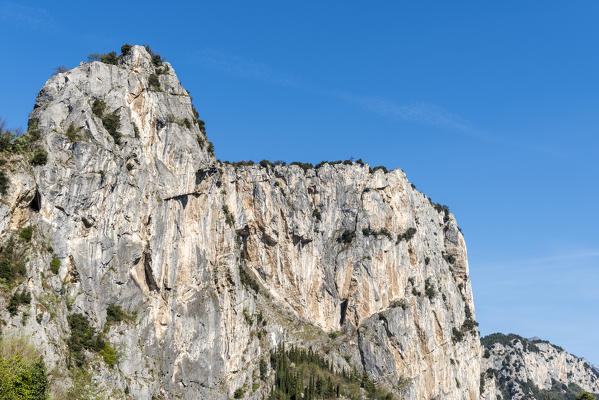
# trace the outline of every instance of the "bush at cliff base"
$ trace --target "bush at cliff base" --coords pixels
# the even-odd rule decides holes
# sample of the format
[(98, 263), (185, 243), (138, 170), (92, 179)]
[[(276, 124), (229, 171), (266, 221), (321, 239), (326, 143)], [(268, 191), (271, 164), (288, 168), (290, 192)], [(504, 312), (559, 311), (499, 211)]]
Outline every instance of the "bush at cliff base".
[(25, 339), (2, 339), (0, 342), (0, 399), (7, 400), (48, 400), (47, 390), (48, 384), (45, 365), (36, 351), (33, 347), (29, 345)]

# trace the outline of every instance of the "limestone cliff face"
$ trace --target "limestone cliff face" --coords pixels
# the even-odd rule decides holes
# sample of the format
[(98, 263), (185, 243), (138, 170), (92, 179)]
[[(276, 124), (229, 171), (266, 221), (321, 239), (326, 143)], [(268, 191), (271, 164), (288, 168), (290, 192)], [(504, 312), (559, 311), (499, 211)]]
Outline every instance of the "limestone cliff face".
[(579, 392), (599, 393), (599, 373), (585, 360), (568, 353), (564, 349), (541, 340), (529, 340), (516, 335), (508, 335), (494, 334), (482, 339), (485, 348), (481, 365), (482, 399), (494, 400), (498, 398), (518, 400), (522, 399), (533, 400), (541, 400), (548, 396), (555, 398), (574, 399)]
[[(51, 78), (41, 90), (30, 118), (36, 119), (49, 160), (45, 166), (32, 167), (16, 156), (9, 163), (11, 189), (0, 206), (1, 241), (26, 225), (34, 226), (33, 247), (28, 254), (26, 285), (34, 296), (28, 311), (37, 318), (12, 317), (3, 310), (4, 334), (28, 334), (44, 351), (51, 368), (65, 369), (66, 339), (69, 335), (68, 314), (85, 313), (99, 331), (106, 327), (106, 338), (118, 348), (119, 360), (114, 369), (96, 361), (92, 371), (111, 398), (149, 399), (153, 397), (227, 399), (238, 388), (244, 388), (244, 398), (262, 399), (270, 389), (270, 383), (257, 378), (258, 361), (280, 342), (295, 343), (325, 353), (336, 367), (363, 370), (403, 399), (476, 399), (479, 395), (480, 349), (464, 240), (452, 215), (416, 190), (401, 171), (373, 171), (363, 163), (325, 164), (314, 169), (293, 165), (231, 165), (216, 160), (189, 98), (169, 64), (157, 67), (144, 47), (135, 46), (115, 65), (93, 61)], [(106, 326), (106, 308), (113, 303), (137, 314), (135, 321)], [(102, 119), (100, 114), (119, 115), (118, 135)], [(48, 265), (54, 255), (62, 262), (58, 275), (50, 274)], [(69, 384), (67, 376), (56, 379), (56, 386)]]

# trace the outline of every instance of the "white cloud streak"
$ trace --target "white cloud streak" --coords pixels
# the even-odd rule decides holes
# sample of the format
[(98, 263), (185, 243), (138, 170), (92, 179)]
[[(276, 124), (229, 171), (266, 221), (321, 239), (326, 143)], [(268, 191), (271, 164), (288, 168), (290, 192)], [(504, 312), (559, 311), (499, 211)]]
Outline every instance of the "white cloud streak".
[(294, 78), (282, 75), (277, 73), (267, 65), (245, 59), (239, 56), (227, 55), (214, 51), (206, 50), (198, 53), (199, 61), (205, 66), (225, 72), (235, 76), (263, 81), (278, 85), (298, 88), (302, 88), (305, 86)]
[(26, 6), (12, 2), (2, 2), (0, 5), (0, 20), (33, 29), (53, 29), (55, 25), (55, 21), (48, 11), (42, 8), (32, 7)]
[(465, 133), (474, 131), (471, 125), (467, 121), (437, 105), (424, 103), (412, 104), (399, 104), (383, 98), (339, 92), (334, 94), (334, 96), (349, 103), (355, 104), (365, 109), (383, 116), (392, 117), (396, 117), (407, 121), (416, 122), (439, 127), (448, 128)]
[(374, 96), (363, 95), (347, 92), (337, 91), (315, 86), (298, 78), (280, 73), (267, 65), (235, 56), (209, 50), (205, 50), (196, 54), (200, 63), (206, 67), (222, 71), (238, 77), (263, 81), (268, 83), (285, 87), (289, 87), (322, 96), (333, 98), (388, 118), (396, 118), (401, 120), (439, 128), (478, 140), (533, 152), (557, 158), (564, 158), (564, 154), (538, 146), (526, 145), (518, 141), (510, 140), (477, 128), (468, 121), (438, 105), (427, 103), (398, 103), (391, 100)]
[(437, 105), (424, 103), (412, 104), (399, 104), (389, 100), (377, 97), (360, 95), (352, 93), (336, 91), (315, 87), (297, 78), (281, 74), (264, 64), (248, 60), (241, 57), (228, 55), (212, 51), (203, 51), (198, 54), (200, 63), (207, 67), (215, 69), (240, 77), (254, 79), (287, 87), (291, 87), (324, 96), (331, 97), (383, 116), (454, 130), (472, 136), (482, 137), (486, 135), (476, 131), (467, 121)]
[(281, 86), (289, 87), (333, 98), (385, 117), (398, 119), (455, 131), (465, 135), (481, 139), (494, 140), (493, 136), (484, 133), (473, 128), (469, 122), (458, 116), (435, 104), (423, 103), (400, 104), (384, 98), (360, 95), (354, 93), (342, 92), (315, 87), (298, 78), (285, 75), (274, 70), (267, 65), (249, 60), (245, 58), (208, 50), (198, 53), (199, 62), (203, 65), (239, 77), (258, 80)]

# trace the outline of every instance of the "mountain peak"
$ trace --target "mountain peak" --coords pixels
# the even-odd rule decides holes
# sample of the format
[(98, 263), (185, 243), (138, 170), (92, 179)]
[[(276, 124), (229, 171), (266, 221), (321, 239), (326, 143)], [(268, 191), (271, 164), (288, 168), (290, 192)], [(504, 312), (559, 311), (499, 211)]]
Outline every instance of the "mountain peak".
[[(206, 136), (204, 124), (192, 104), (190, 96), (180, 83), (172, 67), (147, 47), (139, 46), (123, 47), (123, 53), (118, 56), (114, 53), (89, 55), (90, 62), (82, 63), (74, 69), (55, 75), (48, 80), (39, 93), (30, 119), (35, 120), (48, 154), (52, 165), (76, 164), (76, 170), (92, 172), (102, 170), (110, 174), (120, 174), (123, 166), (148, 172), (160, 183), (162, 196), (169, 197), (193, 190), (195, 172), (204, 165), (214, 163), (213, 148)], [(116, 163), (117, 167), (107, 168), (106, 160)]]

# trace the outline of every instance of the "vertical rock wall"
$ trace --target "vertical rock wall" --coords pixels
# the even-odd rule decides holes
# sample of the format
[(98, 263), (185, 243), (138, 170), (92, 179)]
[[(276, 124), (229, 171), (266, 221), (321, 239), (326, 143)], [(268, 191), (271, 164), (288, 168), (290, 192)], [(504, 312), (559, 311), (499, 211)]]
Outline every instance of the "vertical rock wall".
[[(30, 118), (36, 118), (48, 156), (48, 164), (32, 168), (17, 157), (11, 163), (11, 191), (0, 207), (3, 240), (25, 224), (35, 226), (34, 245), (29, 254), (27, 285), (33, 294), (31, 312), (37, 316), (25, 322), (3, 314), (6, 334), (24, 332), (42, 349), (51, 367), (64, 368), (69, 331), (66, 316), (75, 312), (85, 313), (99, 331), (105, 327), (107, 306), (113, 304), (138, 313), (134, 322), (123, 322), (106, 328), (106, 336), (119, 352), (119, 363), (112, 369), (97, 361), (92, 368), (101, 385), (125, 396), (149, 400), (153, 396), (225, 399), (238, 387), (255, 387), (243, 396), (260, 399), (271, 386), (256, 379), (257, 362), (282, 340), (327, 351), (336, 368), (363, 369), (377, 381), (408, 399), (477, 399), (479, 391), (479, 344), (464, 240), (452, 215), (416, 190), (399, 169), (387, 173), (360, 163), (331, 164), (305, 169), (296, 165), (239, 166), (217, 162), (188, 96), (168, 63), (156, 65), (144, 47), (135, 46), (115, 66), (93, 61), (51, 78), (41, 90)], [(97, 111), (98, 99), (106, 105), (102, 115), (118, 115), (120, 137), (115, 137)], [(58, 276), (49, 273), (48, 265), (54, 254), (62, 261)], [(262, 336), (251, 319), (259, 313), (264, 319)], [(39, 211), (29, 206), (36, 195), (42, 200)]]

